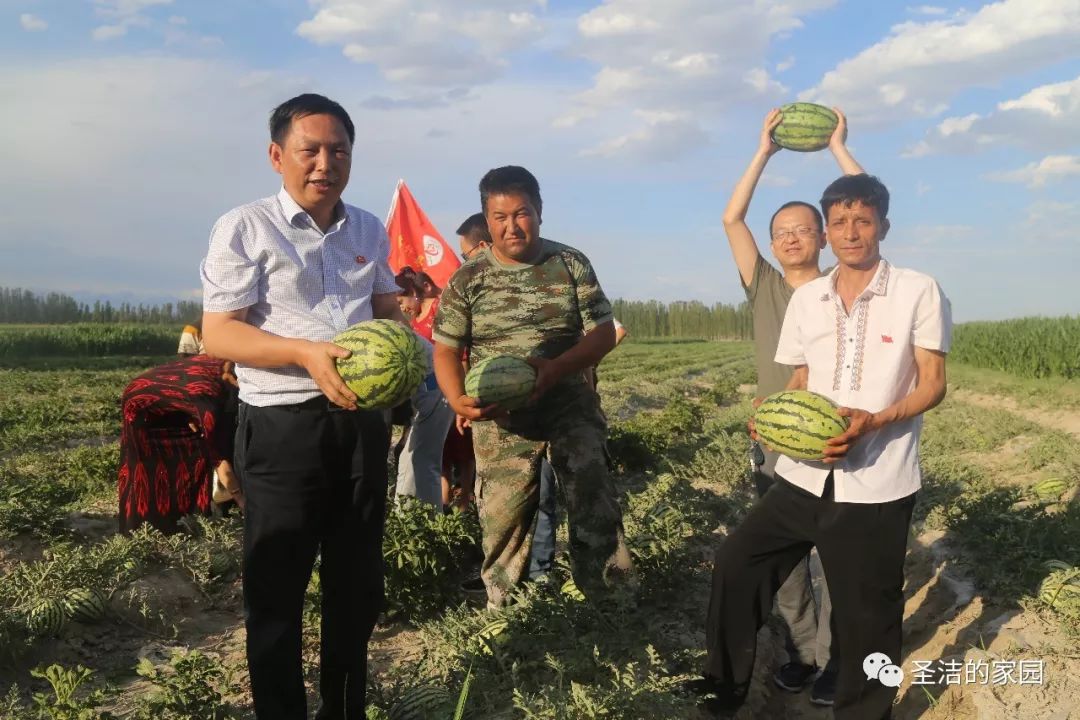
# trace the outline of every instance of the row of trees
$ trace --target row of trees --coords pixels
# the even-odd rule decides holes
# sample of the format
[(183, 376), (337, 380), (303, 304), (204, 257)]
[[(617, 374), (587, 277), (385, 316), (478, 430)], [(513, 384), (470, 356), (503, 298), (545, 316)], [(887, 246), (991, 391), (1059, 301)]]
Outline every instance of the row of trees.
[(730, 339), (747, 340), (753, 337), (752, 315), (748, 302), (737, 306), (717, 303), (710, 306), (697, 301), (680, 301), (665, 303), (653, 300), (647, 301), (620, 300), (613, 301), (613, 309), (615, 316), (627, 329), (632, 338), (697, 338), (713, 340)]
[[(123, 303), (115, 306), (108, 301), (89, 304), (62, 293), (37, 294), (25, 289), (0, 287), (0, 323), (16, 324), (113, 323), (142, 323), (159, 325), (192, 321), (201, 316), (201, 303), (188, 301), (151, 305)], [(657, 301), (614, 300), (614, 314), (635, 338), (655, 338), (750, 339), (752, 335), (752, 317), (747, 303), (736, 306), (717, 303), (709, 306), (697, 301), (664, 303)]]
[(66, 294), (54, 292), (39, 294), (20, 288), (0, 287), (0, 323), (50, 324), (73, 323), (137, 323), (162, 324), (191, 322), (201, 316), (201, 303), (188, 301), (151, 305), (124, 303), (113, 305), (110, 301), (89, 303), (81, 302)]

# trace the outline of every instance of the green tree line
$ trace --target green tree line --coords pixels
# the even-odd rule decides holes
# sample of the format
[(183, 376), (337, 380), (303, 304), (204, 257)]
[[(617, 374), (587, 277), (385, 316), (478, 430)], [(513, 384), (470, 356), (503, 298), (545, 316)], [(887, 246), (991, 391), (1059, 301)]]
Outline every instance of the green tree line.
[(192, 322), (201, 316), (201, 302), (181, 301), (157, 305), (122, 303), (114, 306), (110, 301), (80, 302), (66, 294), (55, 292), (40, 294), (21, 288), (0, 287), (0, 323), (42, 324), (91, 323), (142, 323), (159, 325), (163, 324)]
[(748, 302), (737, 306), (717, 303), (710, 306), (698, 301), (680, 301), (665, 303), (653, 300), (639, 301), (617, 299), (613, 303), (614, 315), (626, 328), (632, 338), (696, 338), (712, 340), (733, 339), (744, 340), (753, 338), (752, 314)]

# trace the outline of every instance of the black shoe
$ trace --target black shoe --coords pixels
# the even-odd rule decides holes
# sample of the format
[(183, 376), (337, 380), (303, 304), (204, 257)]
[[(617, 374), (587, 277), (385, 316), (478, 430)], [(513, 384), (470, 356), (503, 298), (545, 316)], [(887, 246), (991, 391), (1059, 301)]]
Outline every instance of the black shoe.
[(814, 704), (824, 706), (833, 706), (837, 681), (837, 675), (835, 671), (825, 670), (817, 679), (813, 684), (810, 696), (810, 701)]
[(808, 665), (797, 662), (788, 662), (780, 667), (774, 674), (773, 678), (776, 685), (789, 692), (801, 692), (804, 687), (811, 682), (818, 669), (815, 665)]

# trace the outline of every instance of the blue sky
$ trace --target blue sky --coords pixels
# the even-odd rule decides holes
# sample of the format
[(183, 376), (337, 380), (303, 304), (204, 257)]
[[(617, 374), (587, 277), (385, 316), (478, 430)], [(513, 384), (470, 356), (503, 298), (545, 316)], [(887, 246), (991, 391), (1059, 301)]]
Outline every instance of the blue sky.
[[(609, 0), (601, 3), (522, 0), (0, 0), (3, 191), (0, 195), (0, 285), (152, 298), (198, 296), (198, 268), (213, 220), (232, 206), (275, 192), (279, 184), (266, 159), (266, 118), (273, 105), (301, 91), (325, 92), (348, 108), (359, 131), (347, 200), (384, 217), (396, 179), (403, 177), (445, 236), (478, 207), (477, 180), (490, 167), (512, 163), (528, 166), (539, 177), (545, 201), (544, 234), (589, 253), (609, 296), (736, 302), (742, 297), (719, 219), (729, 193), (754, 151), (762, 118), (771, 107), (799, 98), (840, 106), (849, 116), (849, 147), (892, 190), (891, 232), (882, 249), (888, 259), (938, 277), (960, 320), (1080, 313), (1080, 0), (1006, 0), (994, 3), (916, 3), (825, 0)], [(838, 171), (829, 153), (780, 153), (771, 161), (748, 220), (761, 239), (774, 207), (789, 199), (816, 200)]]

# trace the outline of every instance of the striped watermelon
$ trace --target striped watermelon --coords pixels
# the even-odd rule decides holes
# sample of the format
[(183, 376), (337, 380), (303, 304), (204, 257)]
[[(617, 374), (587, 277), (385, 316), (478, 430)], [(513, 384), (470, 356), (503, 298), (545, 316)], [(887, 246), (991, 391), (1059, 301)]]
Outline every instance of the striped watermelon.
[(508, 410), (518, 409), (525, 405), (535, 386), (536, 370), (524, 360), (510, 355), (499, 355), (485, 359), (471, 368), (465, 378), (465, 390), (467, 395), (478, 400), (484, 405), (495, 403)]
[(390, 720), (447, 720), (453, 716), (456, 704), (455, 700), (449, 691), (441, 687), (429, 686), (419, 686), (407, 690), (399, 701), (392, 709), (389, 714)]
[(66, 623), (68, 618), (67, 612), (62, 602), (56, 599), (46, 599), (35, 605), (27, 614), (26, 625), (31, 634), (35, 636), (48, 636), (57, 635), (62, 629)]
[(806, 152), (816, 151), (826, 148), (839, 120), (835, 112), (829, 108), (818, 104), (803, 102), (788, 103), (781, 107), (782, 119), (780, 123), (773, 131), (772, 135), (774, 142), (784, 148), (795, 151)]
[(1031, 492), (1038, 498), (1043, 499), (1056, 500), (1069, 488), (1069, 484), (1064, 479), (1056, 478), (1051, 478), (1040, 481), (1031, 487)]
[(793, 458), (813, 460), (822, 459), (826, 441), (843, 433), (848, 428), (849, 420), (837, 414), (837, 405), (829, 399), (819, 394), (804, 390), (792, 390), (776, 393), (765, 398), (755, 413), (755, 427), (760, 440), (775, 451)]
[(103, 619), (107, 613), (107, 599), (103, 593), (96, 589), (88, 588), (77, 588), (71, 590), (66, 594), (63, 603), (69, 617), (76, 621), (86, 623), (94, 623)]
[(358, 323), (333, 338), (334, 343), (353, 352), (349, 358), (336, 360), (338, 373), (358, 398), (357, 406), (362, 409), (384, 409), (394, 407), (412, 396), (430, 371), (430, 360), (423, 346), (425, 342), (408, 328), (393, 320), (379, 319)]
[(1060, 561), (1049, 561), (1043, 564), (1052, 571), (1040, 584), (1038, 595), (1039, 599), (1047, 605), (1063, 611), (1070, 610), (1074, 613), (1080, 613), (1080, 567), (1074, 567)]
[(508, 626), (508, 620), (504, 618), (498, 618), (485, 625), (474, 637), (475, 651), (488, 655), (492, 655), (492, 649), (493, 645), (502, 644), (507, 638), (503, 636)]

